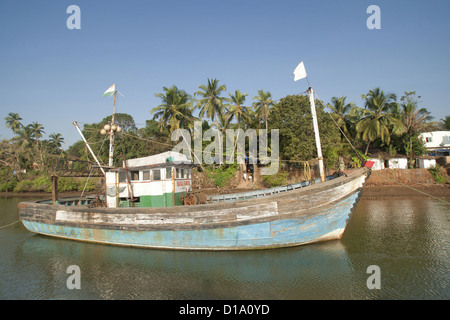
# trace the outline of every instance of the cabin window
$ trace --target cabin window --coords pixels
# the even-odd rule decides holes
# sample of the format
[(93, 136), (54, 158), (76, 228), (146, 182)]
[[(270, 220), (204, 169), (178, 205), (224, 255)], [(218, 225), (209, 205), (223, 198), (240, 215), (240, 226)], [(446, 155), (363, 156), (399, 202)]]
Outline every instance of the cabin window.
[(145, 181), (149, 181), (150, 179), (150, 171), (143, 171), (143, 180)]
[(187, 174), (186, 178), (189, 179), (191, 178), (191, 170), (190, 169), (186, 169)]
[(172, 177), (172, 169), (171, 167), (167, 167), (166, 170), (166, 179), (171, 179)]
[(432, 137), (426, 137), (426, 142), (428, 143), (432, 142)]
[(139, 171), (130, 171), (131, 180), (134, 181), (138, 181), (139, 179)]
[(161, 180), (161, 173), (160, 169), (155, 169), (157, 170), (152, 170), (152, 175), (153, 181), (157, 181)]
[(179, 179), (180, 177), (180, 169), (178, 168), (176, 168), (176, 179)]
[(119, 172), (119, 183), (123, 183), (127, 182), (126, 179), (126, 173), (124, 172)]

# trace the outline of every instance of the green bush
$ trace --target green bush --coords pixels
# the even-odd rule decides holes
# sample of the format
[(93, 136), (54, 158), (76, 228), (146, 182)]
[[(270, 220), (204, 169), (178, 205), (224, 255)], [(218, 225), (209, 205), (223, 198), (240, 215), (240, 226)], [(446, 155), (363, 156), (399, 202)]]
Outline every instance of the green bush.
[(446, 182), (446, 178), (442, 172), (441, 170), (441, 166), (437, 164), (436, 165), (436, 166), (429, 169), (428, 169), (431, 174), (436, 182), (439, 183), (444, 183)]
[(42, 176), (32, 181), (32, 191), (40, 191), (51, 192), (51, 181), (48, 177)]
[(79, 184), (74, 178), (70, 177), (62, 177), (58, 179), (58, 191), (63, 192), (78, 191), (79, 187)]
[(23, 180), (19, 182), (18, 182), (16, 186), (15, 186), (13, 191), (18, 192), (25, 192), (32, 191), (33, 186), (32, 181), (27, 180)]
[(288, 181), (287, 180), (288, 172), (284, 172), (280, 171), (277, 174), (273, 175), (269, 175), (263, 176), (263, 182), (265, 186), (270, 187), (275, 187), (279, 186), (286, 185)]
[(237, 168), (237, 164), (232, 164), (234, 165), (223, 165), (217, 168), (212, 167), (206, 168), (205, 167), (205, 172), (207, 176), (213, 180), (216, 187), (223, 187), (235, 176)]
[(15, 177), (14, 177), (9, 180), (10, 181), (5, 182), (2, 184), (0, 184), (0, 192), (10, 192), (14, 190), (18, 182), (17, 178)]

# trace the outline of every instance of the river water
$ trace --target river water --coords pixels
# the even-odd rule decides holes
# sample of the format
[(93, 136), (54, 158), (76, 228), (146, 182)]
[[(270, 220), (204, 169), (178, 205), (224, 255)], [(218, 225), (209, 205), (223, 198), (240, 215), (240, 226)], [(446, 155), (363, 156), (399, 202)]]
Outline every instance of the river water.
[[(17, 203), (26, 198), (0, 198), (0, 299), (215, 299), (438, 299), (449, 299), (450, 249), (450, 205), (434, 199), (394, 199), (360, 200), (342, 239), (292, 248), (243, 252), (194, 252), (154, 250), (91, 244), (36, 235), (27, 231), (20, 222), (5, 228), (1, 227), (18, 220)], [(81, 289), (68, 289), (67, 282), (72, 273), (67, 268), (73, 265), (79, 266)], [(376, 277), (381, 288), (369, 289), (367, 283), (369, 277)], [(368, 271), (368, 266), (378, 266), (379, 272)]]

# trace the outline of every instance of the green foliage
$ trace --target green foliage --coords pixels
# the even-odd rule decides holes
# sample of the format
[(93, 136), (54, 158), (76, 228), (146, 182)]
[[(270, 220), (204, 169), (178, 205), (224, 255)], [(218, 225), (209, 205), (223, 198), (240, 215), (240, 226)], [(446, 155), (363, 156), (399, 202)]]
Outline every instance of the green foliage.
[(212, 179), (214, 181), (214, 185), (217, 187), (221, 187), (221, 188), (228, 184), (228, 183), (235, 175), (238, 167), (236, 163), (232, 165), (223, 165), (217, 168), (213, 166), (205, 168), (205, 172), (208, 178)]
[[(281, 100), (272, 110), (269, 119), (269, 127), (279, 129), (280, 155), (280, 159), (291, 160), (300, 160), (307, 161), (317, 157), (317, 153), (309, 101), (308, 96), (287, 96)], [(323, 153), (325, 157), (331, 156), (330, 162), (334, 161), (336, 151), (329, 150), (340, 144), (340, 132), (329, 115), (325, 113), (322, 107), (318, 104), (316, 104), (318, 122)]]
[(288, 178), (288, 172), (282, 171), (278, 171), (276, 174), (263, 176), (263, 182), (266, 187), (274, 187), (286, 185), (288, 184), (287, 176)]
[(33, 186), (32, 181), (27, 180), (23, 180), (19, 182), (18, 182), (15, 187), (13, 191), (16, 192), (27, 192), (32, 191)]
[(31, 186), (32, 184), (32, 191), (40, 191), (51, 192), (51, 181), (48, 177), (44, 176), (42, 176), (32, 181)]
[(351, 164), (350, 162), (351, 167), (356, 168), (360, 168), (362, 164), (362, 162), (367, 160), (369, 157), (358, 150), (354, 150), (353, 154), (351, 157)]
[(7, 180), (7, 181), (0, 184), (0, 192), (9, 192), (14, 191), (14, 189), (16, 186), (18, 182), (17, 178), (15, 176), (10, 179)]
[(444, 183), (446, 182), (446, 178), (441, 169), (441, 166), (437, 164), (436, 165), (436, 166), (429, 169), (428, 169), (431, 174), (436, 182), (439, 183)]

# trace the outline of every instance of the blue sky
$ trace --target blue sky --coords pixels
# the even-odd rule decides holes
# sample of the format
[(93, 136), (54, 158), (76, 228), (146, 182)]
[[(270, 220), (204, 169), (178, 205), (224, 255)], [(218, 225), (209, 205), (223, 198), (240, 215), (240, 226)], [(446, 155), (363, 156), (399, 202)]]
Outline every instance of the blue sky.
[[(26, 125), (34, 121), (44, 124), (46, 137), (53, 132), (62, 133), (69, 145), (80, 139), (71, 122), (89, 123), (98, 122), (112, 112), (112, 98), (101, 98), (103, 93), (113, 82), (124, 96), (119, 96), (116, 111), (131, 114), (138, 126), (151, 118), (150, 110), (160, 103), (154, 95), (172, 84), (192, 94), (210, 78), (217, 78), (231, 93), (238, 89), (248, 94), (247, 103), (262, 89), (270, 91), (275, 99), (305, 91), (308, 87), (305, 80), (294, 82), (291, 74), (300, 61), (304, 61), (310, 83), (324, 102), (329, 102), (332, 96), (347, 96), (348, 100), (362, 106), (361, 94), (379, 86), (386, 92), (396, 93), (400, 97), (404, 91), (415, 90), (437, 121), (450, 113), (448, 94), (450, 87), (450, 36), (450, 0), (418, 1), (374, 1), (356, 0), (348, 1), (264, 0), (116, 1), (50, 0), (42, 1), (0, 0), (0, 139), (11, 138), (13, 133), (3, 124), (8, 112), (18, 112)], [(370, 30), (366, 27), (367, 7), (374, 4), (381, 8), (381, 30)], [(81, 30), (69, 30), (66, 25), (68, 5), (78, 5), (81, 10)]]

